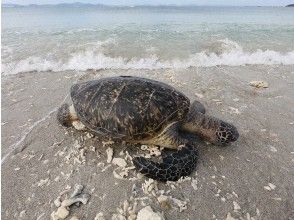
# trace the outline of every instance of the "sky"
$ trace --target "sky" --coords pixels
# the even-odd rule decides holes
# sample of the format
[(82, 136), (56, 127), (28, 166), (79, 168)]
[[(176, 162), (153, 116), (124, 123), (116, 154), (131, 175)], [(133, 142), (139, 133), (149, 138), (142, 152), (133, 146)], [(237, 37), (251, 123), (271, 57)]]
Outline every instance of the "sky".
[(69, 3), (78, 2), (98, 4), (115, 5), (167, 5), (171, 4), (176, 5), (222, 5), (243, 6), (284, 6), (289, 4), (294, 3), (294, 0), (209, 0), (211, 1), (203, 0), (166, 0), (162, 1), (158, 0), (79, 0), (23, 0), (2, 0), (2, 3), (7, 4), (6, 3), (27, 5), (28, 4), (50, 4)]

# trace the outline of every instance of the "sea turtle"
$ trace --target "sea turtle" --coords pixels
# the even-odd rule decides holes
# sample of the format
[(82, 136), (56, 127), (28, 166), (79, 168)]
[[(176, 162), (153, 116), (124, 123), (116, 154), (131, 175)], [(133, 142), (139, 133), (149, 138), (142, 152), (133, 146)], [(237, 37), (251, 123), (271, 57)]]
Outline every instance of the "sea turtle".
[(191, 105), (189, 99), (182, 93), (174, 88), (164, 83), (149, 79), (130, 76), (121, 76), (106, 78), (75, 84), (71, 87), (70, 94), (72, 99), (73, 105), (64, 104), (58, 109), (57, 118), (61, 125), (68, 127), (75, 121), (80, 121), (88, 129), (99, 135), (107, 136), (113, 139), (118, 139), (130, 143), (137, 143), (164, 147), (162, 154), (162, 163), (155, 162), (142, 157), (134, 157), (133, 162), (137, 169), (148, 177), (162, 181), (174, 181), (179, 179), (180, 177), (189, 175), (195, 168), (198, 155), (198, 151), (186, 137), (187, 133), (195, 134), (212, 143), (221, 145), (236, 141), (239, 136), (237, 129), (232, 125), (216, 118), (206, 115), (204, 106), (200, 102), (194, 101)]

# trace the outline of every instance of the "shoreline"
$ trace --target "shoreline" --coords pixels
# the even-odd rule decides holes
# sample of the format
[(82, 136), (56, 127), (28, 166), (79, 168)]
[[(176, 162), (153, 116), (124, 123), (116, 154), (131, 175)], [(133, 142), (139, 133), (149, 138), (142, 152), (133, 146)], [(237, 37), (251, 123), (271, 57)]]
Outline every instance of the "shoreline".
[[(72, 187), (78, 183), (85, 186), (85, 191), (92, 196), (87, 204), (70, 208), (70, 216), (74, 215), (82, 219), (94, 219), (97, 213), (103, 212), (106, 219), (110, 219), (125, 200), (131, 201), (131, 196), (138, 199), (138, 209), (150, 204), (152, 209), (164, 213), (166, 219), (214, 219), (224, 219), (231, 216), (237, 219), (251, 217), (258, 219), (285, 219), (293, 217), (294, 179), (292, 169), (294, 161), (294, 140), (292, 135), (294, 130), (293, 90), (294, 74), (294, 65), (285, 66), (281, 65), (250, 65), (244, 66), (195, 67), (187, 69), (130, 70), (68, 71), (58, 72), (26, 73), (2, 77), (2, 157), (11, 151), (10, 146), (25, 138), (18, 147), (24, 150), (13, 156), (9, 155), (2, 165), (2, 219), (49, 219), (52, 212), (56, 209), (53, 202), (68, 185)], [(157, 183), (158, 188), (168, 195), (186, 203), (187, 209), (179, 213), (179, 207), (172, 201), (170, 210), (162, 208), (156, 198), (161, 192), (155, 191), (156, 196), (144, 193), (141, 186), (147, 179), (137, 179), (137, 172), (131, 171), (126, 179), (116, 179), (112, 172), (118, 168), (113, 164), (107, 164), (105, 151), (107, 147), (101, 138), (87, 138), (85, 133), (60, 127), (56, 122), (54, 111), (64, 100), (69, 101), (68, 93), (71, 84), (76, 81), (83, 81), (116, 75), (134, 75), (158, 80), (170, 84), (184, 93), (192, 100), (197, 99), (205, 105), (208, 113), (236, 125), (240, 133), (240, 139), (235, 143), (225, 148), (208, 145), (201, 141), (197, 142), (199, 147), (200, 156), (197, 168), (190, 179), (176, 184), (174, 189), (170, 184)], [(139, 152), (136, 146), (125, 146), (120, 143), (113, 143), (114, 157), (125, 157), (126, 150), (132, 155)], [(266, 89), (250, 87), (249, 83), (255, 80), (264, 80), (270, 85)], [(81, 159), (80, 152), (83, 148), (85, 161), (80, 164), (75, 158)], [(81, 149), (76, 149), (76, 141), (81, 145)], [(41, 180), (47, 181), (40, 185)]]

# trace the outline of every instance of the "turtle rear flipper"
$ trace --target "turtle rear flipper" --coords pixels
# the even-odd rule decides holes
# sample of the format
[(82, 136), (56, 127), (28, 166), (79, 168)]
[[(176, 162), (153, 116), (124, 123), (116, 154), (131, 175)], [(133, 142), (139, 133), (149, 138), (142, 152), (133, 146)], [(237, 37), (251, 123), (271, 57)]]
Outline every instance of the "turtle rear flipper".
[(59, 107), (57, 111), (57, 119), (60, 124), (66, 127), (68, 127), (72, 126), (73, 121), (78, 121), (78, 117), (72, 104), (70, 107), (67, 103), (65, 103)]
[(170, 150), (166, 151), (163, 157), (163, 163), (157, 163), (151, 160), (147, 160), (146, 158), (142, 157), (135, 157), (133, 160), (135, 167), (143, 174), (147, 177), (160, 181), (164, 182), (169, 181), (176, 181), (183, 176), (187, 176), (191, 174), (194, 170), (196, 166), (198, 155), (198, 151), (190, 145), (186, 145), (180, 149), (176, 151), (174, 150)]
[(62, 126), (69, 127), (71, 126), (71, 120), (69, 106), (67, 103), (65, 103), (60, 107), (59, 108), (57, 112), (57, 119), (58, 121)]

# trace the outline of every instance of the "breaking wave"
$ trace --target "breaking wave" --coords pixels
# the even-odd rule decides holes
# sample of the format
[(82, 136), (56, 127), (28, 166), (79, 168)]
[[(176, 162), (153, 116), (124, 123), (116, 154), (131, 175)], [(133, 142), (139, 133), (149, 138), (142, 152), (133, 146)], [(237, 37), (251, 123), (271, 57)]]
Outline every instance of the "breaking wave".
[(104, 53), (90, 48), (86, 50), (73, 53), (64, 61), (45, 58), (39, 57), (29, 57), (20, 61), (7, 63), (2, 65), (2, 73), (6, 75), (9, 74), (16, 74), (21, 72), (40, 71), (54, 71), (75, 70), (84, 71), (90, 69), (159, 69), (170, 68), (183, 69), (191, 67), (208, 67), (220, 65), (236, 66), (260, 64), (265, 65), (278, 65), (276, 64), (289, 65), (294, 64), (294, 51), (283, 53), (271, 50), (264, 50), (258, 49), (253, 52), (247, 52), (239, 45), (235, 42), (226, 39), (220, 41), (222, 50), (219, 52), (209, 52), (205, 50), (201, 52), (192, 54), (187, 59), (178, 59), (162, 60), (156, 55), (150, 55), (149, 57), (141, 58), (135, 57), (130, 59), (123, 57), (113, 57), (105, 55)]

